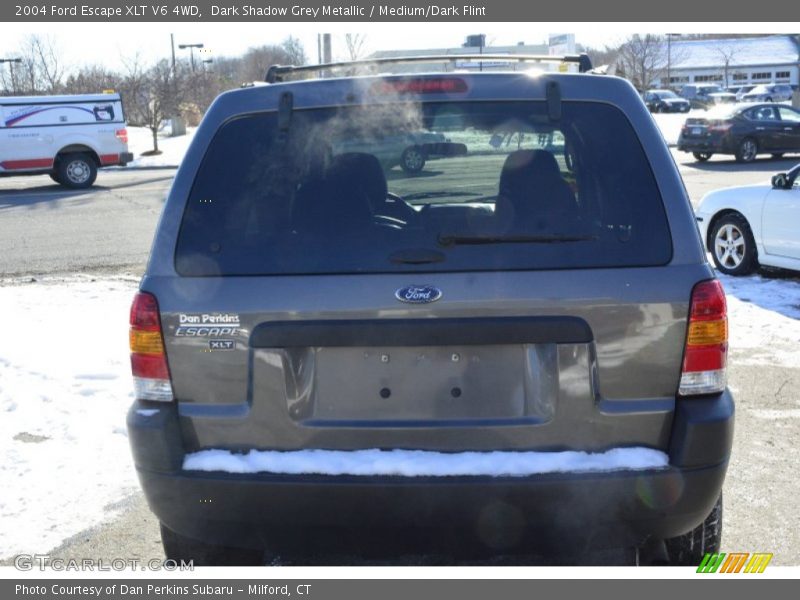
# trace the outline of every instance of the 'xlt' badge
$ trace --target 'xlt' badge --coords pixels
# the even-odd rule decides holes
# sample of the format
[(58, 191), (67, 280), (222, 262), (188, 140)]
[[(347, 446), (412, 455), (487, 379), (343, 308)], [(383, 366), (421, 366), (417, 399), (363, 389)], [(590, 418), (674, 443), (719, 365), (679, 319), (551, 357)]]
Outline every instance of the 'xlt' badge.
[(397, 290), (395, 296), (399, 301), (407, 303), (419, 304), (435, 302), (441, 298), (442, 294), (441, 290), (433, 286), (425, 285), (410, 285)]

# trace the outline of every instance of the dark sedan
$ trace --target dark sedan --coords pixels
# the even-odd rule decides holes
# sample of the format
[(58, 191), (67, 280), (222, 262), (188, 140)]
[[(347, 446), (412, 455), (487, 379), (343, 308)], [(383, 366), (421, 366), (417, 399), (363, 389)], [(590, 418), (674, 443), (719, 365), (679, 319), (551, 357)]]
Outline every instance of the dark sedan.
[(708, 113), (704, 118), (688, 118), (681, 131), (678, 142), (678, 149), (685, 152), (691, 152), (698, 161), (706, 161), (714, 154), (725, 154), (734, 155), (739, 162), (752, 162), (758, 154), (770, 154), (777, 159), (787, 153), (800, 152), (800, 111), (791, 107), (777, 104), (740, 104), (729, 107), (721, 107)]
[(643, 95), (643, 99), (648, 109), (652, 112), (660, 113), (663, 112), (689, 112), (690, 108), (690, 104), (688, 100), (682, 98), (670, 90), (661, 90), (656, 89), (646, 91)]

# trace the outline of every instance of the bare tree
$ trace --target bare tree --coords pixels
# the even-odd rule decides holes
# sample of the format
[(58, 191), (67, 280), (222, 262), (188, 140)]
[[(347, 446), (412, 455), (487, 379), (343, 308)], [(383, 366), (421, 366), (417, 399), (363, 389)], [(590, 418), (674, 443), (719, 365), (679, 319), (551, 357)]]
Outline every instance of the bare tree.
[(117, 90), (122, 81), (122, 77), (119, 73), (109, 70), (102, 66), (97, 65), (83, 66), (76, 72), (69, 75), (61, 87), (64, 94), (79, 94), (98, 93), (104, 90), (111, 89)]
[(367, 34), (355, 33), (347, 33), (345, 36), (345, 46), (347, 53), (348, 60), (357, 60), (363, 57), (365, 50), (365, 45), (367, 38)]
[(294, 65), (303, 65), (308, 62), (306, 53), (301, 41), (293, 36), (289, 36), (282, 42), (280, 46), (285, 52), (287, 56), (289, 64)]
[(735, 59), (738, 53), (738, 48), (730, 45), (724, 45), (716, 48), (716, 50), (720, 57), (723, 63), (723, 71), (724, 87), (729, 87), (729, 75), (731, 64)]
[(652, 34), (633, 34), (619, 49), (618, 66), (637, 89), (644, 90), (652, 87), (654, 81), (662, 78), (667, 66), (667, 59), (663, 37)]
[(14, 65), (14, 76), (12, 82), (10, 72), (7, 77), (4, 72), (0, 77), (4, 88), (30, 95), (49, 93), (55, 93), (59, 91), (65, 72), (65, 67), (60, 57), (58, 46), (53, 37), (34, 34), (26, 37), (14, 54), (21, 59), (20, 63)]
[(126, 100), (128, 121), (132, 125), (145, 126), (151, 131), (153, 142), (152, 154), (160, 153), (158, 146), (158, 134), (163, 122), (166, 118), (177, 114), (186, 94), (189, 71), (182, 62), (177, 64), (175, 70), (165, 58), (149, 68), (144, 67), (137, 56), (125, 62), (126, 74), (121, 87)]
[(262, 81), (268, 68), (272, 65), (277, 64), (290, 64), (294, 58), (281, 46), (273, 45), (266, 45), (248, 49), (246, 53), (242, 56), (239, 71), (239, 77), (241, 82), (245, 82)]

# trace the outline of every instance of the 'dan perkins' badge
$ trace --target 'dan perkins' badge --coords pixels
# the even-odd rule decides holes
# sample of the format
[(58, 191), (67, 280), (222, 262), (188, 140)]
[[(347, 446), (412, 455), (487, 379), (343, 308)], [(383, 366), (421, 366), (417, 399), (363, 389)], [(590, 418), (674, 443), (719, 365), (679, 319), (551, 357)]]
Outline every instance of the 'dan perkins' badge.
[[(235, 335), (240, 334), (240, 318), (238, 314), (232, 313), (215, 313), (187, 314), (181, 313), (179, 316), (179, 325), (175, 331), (175, 337), (213, 337)], [(224, 348), (209, 348), (212, 349), (226, 349)]]

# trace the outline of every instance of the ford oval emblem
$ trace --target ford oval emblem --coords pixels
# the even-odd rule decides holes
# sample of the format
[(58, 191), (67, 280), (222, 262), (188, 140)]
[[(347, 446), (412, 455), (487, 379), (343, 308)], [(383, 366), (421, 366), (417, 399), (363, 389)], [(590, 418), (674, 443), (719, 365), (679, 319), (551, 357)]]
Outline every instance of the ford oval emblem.
[(421, 304), (434, 302), (440, 299), (442, 295), (441, 290), (433, 286), (427, 285), (411, 285), (400, 288), (396, 291), (395, 296), (401, 302), (416, 304)]

